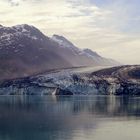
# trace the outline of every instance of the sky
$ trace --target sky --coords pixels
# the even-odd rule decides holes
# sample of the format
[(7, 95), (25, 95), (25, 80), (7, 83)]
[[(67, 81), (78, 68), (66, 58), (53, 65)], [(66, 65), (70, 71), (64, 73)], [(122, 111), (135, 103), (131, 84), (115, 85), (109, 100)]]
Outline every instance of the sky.
[(0, 0), (0, 24), (4, 26), (11, 26), (19, 24), (27, 24), (35, 26), (48, 36), (53, 36), (51, 35), (56, 34), (64, 36), (74, 43), (77, 47), (82, 48), (89, 48), (97, 52), (101, 55), (105, 57), (114, 59), (124, 64), (140, 64), (140, 4), (140, 0)]

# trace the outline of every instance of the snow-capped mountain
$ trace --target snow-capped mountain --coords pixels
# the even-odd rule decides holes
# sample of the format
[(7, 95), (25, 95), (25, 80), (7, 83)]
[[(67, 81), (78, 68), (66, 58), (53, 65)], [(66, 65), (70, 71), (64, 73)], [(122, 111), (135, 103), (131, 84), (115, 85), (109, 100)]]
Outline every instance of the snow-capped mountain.
[(33, 74), (42, 72), (47, 70), (52, 69), (67, 67), (71, 67), (72, 65), (61, 56), (58, 52), (58, 48), (57, 44), (53, 42), (36, 28), (32, 26), (26, 25), (19, 25), (11, 27), (7, 27), (1, 26), (0, 29), (0, 79), (14, 78), (16, 77), (27, 76)]
[(72, 43), (64, 37), (62, 36), (57, 35), (53, 35), (51, 39), (58, 43), (60, 47), (67, 48), (71, 50), (76, 54), (74, 55), (81, 54), (84, 52), (82, 50), (78, 48)]
[[(120, 64), (116, 61), (111, 59), (109, 59), (102, 57), (98, 54), (90, 49), (86, 48), (88, 49), (83, 49), (83, 50), (77, 47), (72, 43), (64, 37), (62, 36), (57, 35), (53, 35), (51, 39), (59, 44), (59, 46), (63, 48), (67, 48), (71, 51), (77, 56), (81, 59), (83, 58), (80, 58), (84, 56), (84, 60), (83, 61), (87, 59), (88, 59), (88, 60), (90, 63), (89, 59), (93, 61), (89, 64), (92, 65), (118, 65)], [(87, 65), (89, 65), (88, 62)]]
[[(85, 66), (104, 65), (103, 61), (99, 63), (95, 61), (96, 60), (91, 57), (89, 57), (89, 54), (85, 51), (78, 48), (64, 37), (57, 35), (55, 35), (51, 38), (50, 38), (43, 34), (43, 33), (33, 26), (30, 26), (26, 24), (22, 24), (24, 25), (18, 25), (10, 27), (7, 27), (0, 25), (0, 79), (7, 79), (28, 76), (34, 74), (40, 73), (49, 70), (63, 68), (74, 67)], [(107, 65), (111, 65), (110, 64), (109, 60)], [(116, 63), (112, 64), (115, 65)]]

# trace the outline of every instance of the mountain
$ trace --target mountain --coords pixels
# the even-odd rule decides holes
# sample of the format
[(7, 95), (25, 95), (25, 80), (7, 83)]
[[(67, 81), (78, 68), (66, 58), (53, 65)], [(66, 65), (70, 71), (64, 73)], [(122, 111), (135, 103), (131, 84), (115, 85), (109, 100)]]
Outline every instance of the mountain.
[(100, 55), (93, 51), (89, 49), (85, 49), (83, 50), (89, 57), (93, 57), (92, 58), (96, 63), (98, 65), (104, 65), (102, 66), (108, 65), (112, 66), (116, 65), (120, 65), (120, 63), (112, 59), (107, 58), (103, 57), (100, 56)]
[[(106, 65), (111, 65), (110, 60), (102, 58), (103, 61), (96, 61), (97, 56), (100, 57), (93, 54), (91, 55), (86, 51), (78, 48), (64, 37), (58, 35), (54, 35), (50, 38), (43, 34), (43, 33), (33, 26), (30, 26), (26, 24), (21, 24), (23, 25), (18, 25), (10, 27), (7, 27), (0, 25), (0, 79), (9, 79), (13, 78), (29, 76), (30, 75), (40, 73), (48, 70), (64, 68), (73, 67), (85, 66)], [(113, 65), (116, 65), (117, 63), (113, 61)], [(103, 62), (105, 61), (106, 63)]]
[(65, 60), (66, 60), (71, 63), (74, 67), (81, 66), (89, 66), (93, 65), (91, 66), (97, 65), (94, 60), (90, 57), (82, 50), (78, 48), (73, 44), (65, 38), (62, 36), (57, 35), (53, 35), (51, 39), (55, 42), (57, 42), (57, 43), (59, 47), (60, 50), (61, 48), (61, 54), (59, 54), (65, 58)]
[(26, 25), (16, 25), (18, 26), (9, 27), (5, 27), (1, 26), (0, 29), (0, 75), (1, 79), (6, 79), (18, 77), (26, 76), (40, 72), (50, 69), (53, 69), (61, 67), (61, 68), (65, 67), (69, 67), (73, 65), (68, 62), (58, 52), (59, 51), (57, 43), (53, 42), (36, 28), (32, 26)]
[[(77, 47), (72, 43), (64, 37), (62, 36), (57, 35), (53, 35), (51, 39), (58, 43), (61, 48), (65, 48), (69, 49), (69, 52), (72, 52), (68, 55), (74, 54), (76, 56), (70, 56), (70, 59), (67, 55), (67, 59), (70, 60), (72, 59), (72, 64), (73, 63), (78, 61), (78, 64), (75, 65), (77, 65), (81, 64), (82, 67), (82, 65), (87, 66), (92, 66), (90, 65), (98, 66), (113, 65), (113, 66), (116, 65), (120, 65), (119, 62), (118, 62), (114, 60), (105, 58), (100, 56), (100, 55), (93, 51), (89, 49), (80, 49)], [(75, 59), (73, 61), (72, 57), (73, 58)]]

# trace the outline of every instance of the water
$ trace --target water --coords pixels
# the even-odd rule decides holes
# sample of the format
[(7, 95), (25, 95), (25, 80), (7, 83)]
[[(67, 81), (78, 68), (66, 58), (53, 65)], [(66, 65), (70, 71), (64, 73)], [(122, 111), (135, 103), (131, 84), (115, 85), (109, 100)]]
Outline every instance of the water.
[(54, 96), (0, 96), (0, 140), (140, 140), (140, 97), (125, 97), (103, 96), (74, 96), (70, 97), (66, 96), (62, 96), (58, 97)]

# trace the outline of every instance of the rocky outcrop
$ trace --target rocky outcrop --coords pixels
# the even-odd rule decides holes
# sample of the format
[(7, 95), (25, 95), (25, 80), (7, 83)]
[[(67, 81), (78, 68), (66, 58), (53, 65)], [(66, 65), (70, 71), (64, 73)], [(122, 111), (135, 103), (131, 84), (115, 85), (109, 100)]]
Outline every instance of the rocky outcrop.
[(136, 66), (125, 66), (115, 67), (107, 69), (99, 70), (101, 71), (94, 72), (89, 76), (93, 77), (95, 76), (102, 81), (104, 81), (108, 84), (105, 87), (107, 88), (107, 92), (110, 94), (122, 95), (140, 95), (140, 66), (138, 65), (134, 65)]

